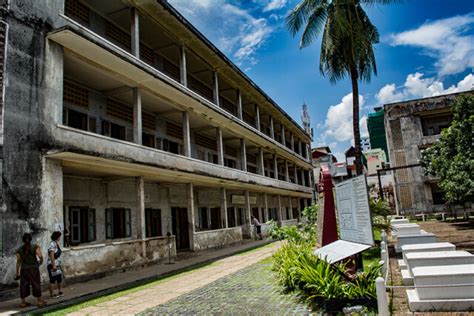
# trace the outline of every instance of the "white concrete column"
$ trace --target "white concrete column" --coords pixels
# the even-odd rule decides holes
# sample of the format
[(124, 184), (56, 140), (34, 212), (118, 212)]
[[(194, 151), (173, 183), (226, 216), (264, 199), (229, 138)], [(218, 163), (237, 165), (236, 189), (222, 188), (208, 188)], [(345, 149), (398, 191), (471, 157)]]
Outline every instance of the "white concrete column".
[(189, 112), (187, 111), (183, 111), (182, 114), (183, 137), (183, 139), (184, 155), (187, 157), (191, 157), (191, 138), (190, 131)]
[(194, 246), (195, 222), (194, 196), (194, 187), (192, 183), (190, 183), (186, 185), (187, 201), (187, 209), (188, 221), (189, 237), (190, 251), (194, 251), (195, 247)]
[(306, 186), (305, 171), (304, 169), (301, 169), (301, 176), (302, 182), (302, 186)]
[(258, 206), (260, 207), (258, 207), (259, 211), (259, 219), (262, 224), (265, 222), (264, 217), (264, 211), (263, 207)]
[(273, 156), (273, 168), (275, 179), (278, 179), (278, 160), (276, 155), (274, 153)]
[(146, 237), (145, 222), (145, 204), (144, 181), (144, 177), (135, 177), (136, 197), (136, 218), (137, 234), (136, 239), (142, 239)]
[(217, 71), (213, 71), (213, 98), (214, 102), (218, 107), (220, 106), (219, 95), (219, 89), (218, 76)]
[(275, 138), (274, 129), (274, 124), (273, 117), (271, 116), (269, 116), (270, 120), (270, 136), (273, 140)]
[(260, 147), (258, 149), (258, 155), (257, 160), (258, 158), (257, 165), (259, 169), (259, 173), (264, 176), (265, 174), (264, 162), (263, 149), (264, 148)]
[(185, 86), (187, 86), (187, 72), (186, 53), (185, 47), (186, 46), (182, 45), (180, 47), (180, 82)]
[(290, 209), (289, 213), (290, 217), (289, 219), (293, 219), (293, 212), (292, 201), (292, 197), (290, 196), (288, 197), (289, 205), (289, 211)]
[(378, 306), (378, 315), (382, 316), (386, 316), (390, 315), (388, 303), (387, 295), (384, 278), (380, 277), (377, 277), (375, 281), (376, 285), (377, 304)]
[(260, 117), (260, 109), (258, 104), (255, 104), (255, 119), (256, 129), (260, 131), (261, 130)]
[(236, 101), (237, 110), (237, 114), (239, 119), (243, 120), (243, 112), (242, 99), (240, 90), (236, 90), (236, 97), (237, 103)]
[(289, 161), (285, 160), (285, 181), (288, 182), (290, 181), (289, 176), (289, 167), (288, 162)]
[(282, 204), (281, 197), (282, 196), (278, 195), (278, 214), (277, 212), (279, 226), (281, 226), (282, 218)]
[(140, 49), (139, 28), (139, 14), (138, 10), (134, 7), (131, 7), (130, 14), (131, 12), (131, 54), (138, 58), (140, 58)]
[(243, 234), (248, 238), (252, 238), (252, 234), (251, 217), (251, 213), (250, 196), (249, 191), (245, 191), (245, 220), (243, 228)]
[(309, 148), (309, 144), (307, 144), (305, 143), (306, 154), (306, 158), (309, 160), (311, 160), (311, 156), (310, 154), (311, 152)]
[(264, 218), (266, 223), (269, 219), (268, 208), (268, 198), (267, 193), (264, 193)]
[(141, 145), (142, 143), (142, 116), (141, 95), (140, 88), (136, 87), (132, 89), (133, 99), (133, 121), (134, 125), (133, 134), (133, 139), (135, 143)]
[(216, 130), (217, 145), (218, 157), (218, 164), (220, 165), (224, 165), (224, 151), (223, 140), (222, 131), (220, 127), (217, 127)]
[(240, 139), (241, 157), (241, 169), (246, 172), (247, 170), (247, 165), (246, 148), (246, 143), (244, 138), (242, 138)]
[(136, 180), (136, 228), (137, 234), (136, 238), (142, 241), (142, 255), (145, 259), (146, 255), (146, 244), (144, 240), (146, 237), (146, 233), (145, 210), (145, 202), (144, 181), (144, 177), (137, 177)]
[(299, 139), (298, 141), (297, 144), (298, 142), (298, 147), (300, 156), (304, 156), (302, 154), (302, 143)]
[(282, 146), (286, 146), (285, 128), (284, 127), (282, 123), (281, 128), (282, 142), (280, 142), (284, 145)]
[(221, 196), (221, 222), (222, 228), (228, 228), (228, 224), (227, 207), (227, 199), (226, 190), (225, 188), (221, 188), (220, 190)]

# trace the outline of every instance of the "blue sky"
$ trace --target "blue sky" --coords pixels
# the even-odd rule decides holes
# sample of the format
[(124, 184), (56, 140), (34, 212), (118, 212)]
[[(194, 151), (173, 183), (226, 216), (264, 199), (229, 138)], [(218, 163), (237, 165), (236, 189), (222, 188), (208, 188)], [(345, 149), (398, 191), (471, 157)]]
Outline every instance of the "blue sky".
[[(347, 79), (333, 85), (319, 73), (319, 60), (320, 38), (315, 41), (313, 45), (302, 50), (298, 48), (299, 38), (293, 38), (285, 28), (284, 18), (299, 1), (295, 0), (170, 0), (168, 1), (245, 72), (297, 121), (301, 122), (300, 115), (303, 102), (308, 103), (314, 135), (313, 146), (329, 145), (339, 159), (343, 157), (343, 152), (350, 146), (352, 137), (351, 86)], [(365, 116), (375, 107), (387, 103), (460, 91), (474, 88), (474, 0), (412, 0), (390, 5), (374, 5), (366, 9), (372, 21), (378, 27), (381, 42), (375, 46), (378, 74), (371, 82), (360, 86), (362, 134), (366, 134)]]

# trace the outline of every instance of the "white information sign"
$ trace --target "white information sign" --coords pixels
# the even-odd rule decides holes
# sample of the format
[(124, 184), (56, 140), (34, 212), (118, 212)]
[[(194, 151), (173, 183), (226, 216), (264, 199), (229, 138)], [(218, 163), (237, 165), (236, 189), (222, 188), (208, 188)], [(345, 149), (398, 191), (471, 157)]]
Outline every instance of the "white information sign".
[(346, 241), (368, 245), (374, 245), (371, 217), (369, 205), (367, 186), (365, 174), (340, 183), (336, 185), (336, 200), (340, 234), (340, 239)]

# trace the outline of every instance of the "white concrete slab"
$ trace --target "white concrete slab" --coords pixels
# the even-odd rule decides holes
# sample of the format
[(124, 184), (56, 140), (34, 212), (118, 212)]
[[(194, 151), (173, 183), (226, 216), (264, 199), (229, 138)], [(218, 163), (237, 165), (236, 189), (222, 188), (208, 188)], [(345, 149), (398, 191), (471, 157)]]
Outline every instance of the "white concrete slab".
[(397, 243), (395, 247), (395, 251), (400, 254), (402, 246), (414, 244), (433, 243), (436, 242), (436, 238), (435, 234), (423, 232), (425, 233), (407, 235), (399, 236), (397, 236)]
[(474, 264), (474, 255), (466, 251), (435, 251), (433, 252), (417, 252), (407, 253), (405, 258), (407, 267), (411, 277), (412, 275), (412, 269), (417, 267), (438, 266), (447, 266), (467, 264)]
[(404, 224), (408, 224), (410, 223), (408, 219), (404, 218), (402, 219), (393, 219), (390, 221), (391, 225)]
[(372, 247), (371, 245), (366, 245), (342, 240), (338, 240), (325, 246), (317, 249), (314, 252), (319, 258), (326, 261), (330, 263), (335, 263), (346, 258), (355, 254), (363, 251)]
[(421, 252), (442, 251), (453, 251), (457, 248), (452, 243), (444, 242), (436, 242), (434, 243), (429, 243), (415, 244), (405, 245), (401, 247), (401, 248), (404, 260), (407, 253), (416, 252)]
[(392, 235), (395, 236), (402, 236), (406, 235), (419, 234), (421, 229), (419, 225), (417, 224), (407, 223), (409, 224), (398, 224), (392, 225)]
[(412, 312), (417, 312), (440, 311), (470, 311), (474, 309), (474, 298), (468, 299), (450, 299), (428, 300), (421, 300), (418, 295), (415, 289), (406, 290), (407, 294), (409, 307)]
[(474, 264), (450, 265), (439, 266), (419, 267), (412, 269), (412, 274), (414, 278), (415, 289), (420, 300), (432, 300), (455, 299), (474, 299)]
[(399, 259), (397, 260), (398, 264), (398, 265), (401, 271), (402, 270), (407, 269), (407, 266), (404, 259)]
[(401, 270), (401, 273), (403, 284), (409, 286), (414, 284), (414, 279), (409, 270), (407, 269), (403, 269), (405, 270)]

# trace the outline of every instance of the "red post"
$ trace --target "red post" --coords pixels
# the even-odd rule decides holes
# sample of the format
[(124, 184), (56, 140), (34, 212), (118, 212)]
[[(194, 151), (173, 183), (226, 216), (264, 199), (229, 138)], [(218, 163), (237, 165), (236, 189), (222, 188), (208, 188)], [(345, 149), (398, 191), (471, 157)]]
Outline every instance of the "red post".
[(327, 245), (337, 240), (338, 240), (334, 198), (333, 193), (333, 186), (331, 174), (329, 168), (324, 165), (321, 168), (320, 178), (319, 183), (320, 189), (323, 193), (324, 203), (324, 215), (323, 219), (322, 240), (322, 246)]

